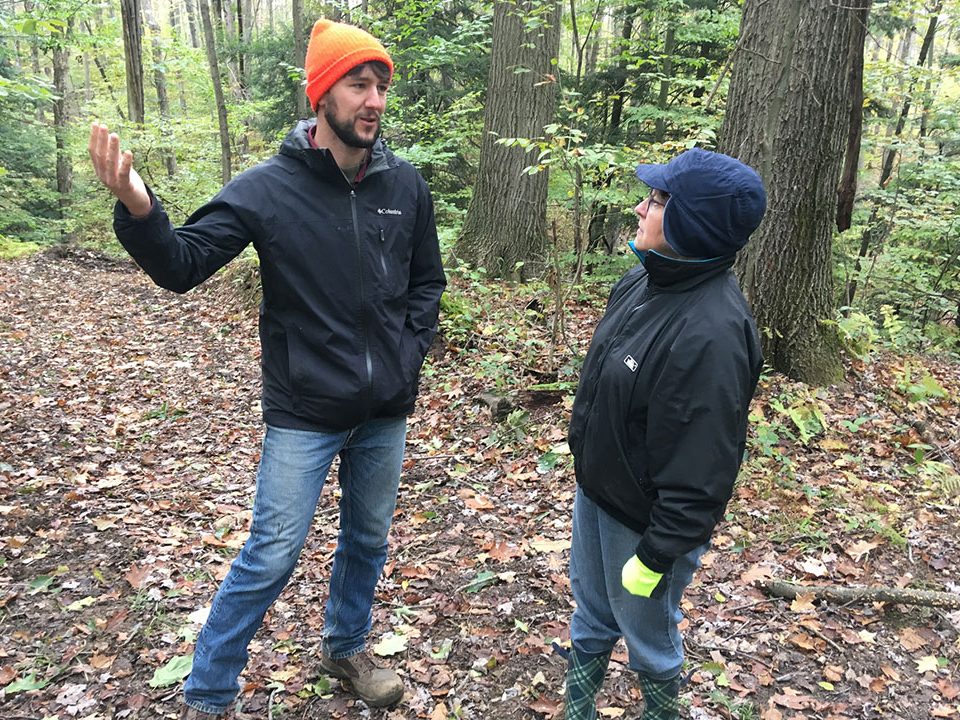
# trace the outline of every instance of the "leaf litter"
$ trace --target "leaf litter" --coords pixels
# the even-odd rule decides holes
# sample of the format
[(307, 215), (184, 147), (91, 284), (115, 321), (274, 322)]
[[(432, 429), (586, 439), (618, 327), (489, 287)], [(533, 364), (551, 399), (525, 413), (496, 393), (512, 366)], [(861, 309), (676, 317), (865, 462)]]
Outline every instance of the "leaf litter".
[[(0, 704), (7, 718), (176, 718), (180, 683), (211, 596), (245, 538), (261, 437), (256, 316), (233, 302), (229, 282), (219, 279), (182, 297), (156, 289), (129, 263), (82, 251), (61, 259), (51, 254), (0, 264), (0, 677)], [(802, 592), (792, 600), (768, 596), (758, 585), (773, 578), (804, 584), (960, 592), (957, 484), (960, 368), (954, 359), (875, 354), (871, 361), (848, 360), (845, 382), (816, 390), (774, 374), (764, 377), (753, 407), (749, 454), (728, 512), (683, 603), (689, 681), (682, 693), (683, 714), (691, 718), (960, 718), (960, 612), (934, 607), (872, 602), (828, 603)], [(241, 705), (250, 716), (286, 718), (559, 718), (564, 664), (551, 645), (569, 641), (570, 588), (566, 575), (574, 481), (565, 435), (571, 400), (566, 390), (530, 391), (529, 386), (569, 387), (570, 372), (536, 366), (549, 340), (549, 295), (531, 285), (490, 289), (455, 276), (450, 287), (463, 306), (476, 308), (473, 327), (444, 325), (424, 373), (419, 409), (412, 418), (388, 565), (378, 588), (370, 646), (403, 674), (408, 692), (395, 709), (370, 710), (317, 670), (323, 609), (337, 528), (337, 483), (331, 475), (299, 567), (251, 645), (251, 660), (242, 677)], [(637, 717), (642, 701), (620, 644), (598, 704), (601, 718)], [(598, 284), (566, 312), (566, 361), (585, 351), (607, 290)], [(489, 392), (509, 394), (514, 409), (497, 423), (480, 397)]]

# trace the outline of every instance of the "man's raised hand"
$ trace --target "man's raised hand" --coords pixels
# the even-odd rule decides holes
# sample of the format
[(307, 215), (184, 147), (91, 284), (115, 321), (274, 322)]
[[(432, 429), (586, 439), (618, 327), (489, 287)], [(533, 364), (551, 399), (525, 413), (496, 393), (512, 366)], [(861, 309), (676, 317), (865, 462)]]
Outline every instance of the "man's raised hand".
[(143, 181), (132, 165), (132, 154), (128, 151), (120, 152), (120, 141), (117, 134), (109, 132), (107, 126), (94, 122), (91, 127), (88, 149), (95, 173), (100, 181), (114, 194), (133, 216), (143, 217), (150, 213), (152, 202)]

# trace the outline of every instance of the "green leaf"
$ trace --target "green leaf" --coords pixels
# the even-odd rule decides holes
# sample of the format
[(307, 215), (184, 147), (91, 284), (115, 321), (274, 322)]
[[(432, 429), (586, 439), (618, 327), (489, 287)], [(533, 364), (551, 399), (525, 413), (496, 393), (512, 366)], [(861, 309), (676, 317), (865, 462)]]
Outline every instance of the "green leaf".
[(55, 579), (55, 576), (49, 575), (41, 575), (29, 582), (30, 594), (34, 594), (48, 591), (51, 587)]
[(430, 651), (430, 655), (432, 659), (439, 660), (446, 660), (449, 656), (452, 649), (453, 641), (448, 638), (443, 641), (439, 648)]
[(68, 605), (64, 608), (68, 611), (77, 611), (85, 607), (88, 607), (96, 602), (96, 598), (91, 597), (87, 596)]
[(490, 571), (482, 571), (468, 584), (462, 589), (468, 593), (476, 593), (485, 588), (497, 582), (497, 574)]
[(514, 624), (515, 628), (518, 629), (524, 633), (529, 633), (529, 627), (527, 623), (522, 621), (518, 619), (515, 619)]
[(192, 666), (193, 658), (193, 654), (183, 656), (176, 656), (169, 661), (162, 667), (157, 669), (149, 682), (149, 686), (153, 688), (170, 686), (180, 681), (190, 673)]
[(22, 692), (41, 689), (47, 686), (49, 681), (44, 679), (37, 680), (34, 674), (32, 673), (27, 676), (14, 681), (8, 685), (3, 689), (5, 695), (11, 695)]

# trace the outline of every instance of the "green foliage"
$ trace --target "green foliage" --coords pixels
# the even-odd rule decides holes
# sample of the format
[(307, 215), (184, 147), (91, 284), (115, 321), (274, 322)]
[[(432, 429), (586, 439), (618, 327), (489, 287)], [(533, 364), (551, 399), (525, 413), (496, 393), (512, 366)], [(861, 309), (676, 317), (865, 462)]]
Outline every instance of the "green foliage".
[(926, 370), (922, 370), (919, 378), (915, 377), (915, 370), (909, 363), (905, 363), (902, 370), (896, 374), (896, 389), (907, 398), (908, 402), (915, 404), (942, 399), (948, 396), (947, 392), (937, 380)]
[[(13, 65), (6, 45), (0, 45), (0, 113), (6, 120), (0, 124), (0, 235), (3, 239), (4, 255), (15, 255), (30, 249), (30, 244), (58, 241), (60, 235), (59, 206), (56, 190), (56, 163), (53, 136), (37, 116), (50, 98), (47, 83), (24, 73)], [(20, 250), (13, 246), (14, 242), (29, 243)]]
[(842, 344), (846, 352), (852, 356), (862, 360), (867, 359), (875, 348), (879, 335), (873, 321), (864, 313), (857, 311), (850, 312), (848, 308), (841, 308), (840, 313), (836, 322)]

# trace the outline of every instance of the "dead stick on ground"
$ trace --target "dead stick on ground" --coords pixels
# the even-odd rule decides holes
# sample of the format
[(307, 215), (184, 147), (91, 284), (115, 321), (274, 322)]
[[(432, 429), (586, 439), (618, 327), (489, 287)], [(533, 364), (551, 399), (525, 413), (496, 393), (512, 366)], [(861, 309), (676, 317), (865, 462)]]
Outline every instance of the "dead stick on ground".
[(801, 594), (805, 595), (812, 594), (818, 599), (841, 602), (884, 602), (952, 609), (960, 609), (960, 595), (946, 592), (928, 591), (883, 587), (850, 588), (846, 587), (803, 585), (777, 580), (759, 582), (758, 586), (771, 595), (792, 599)]

